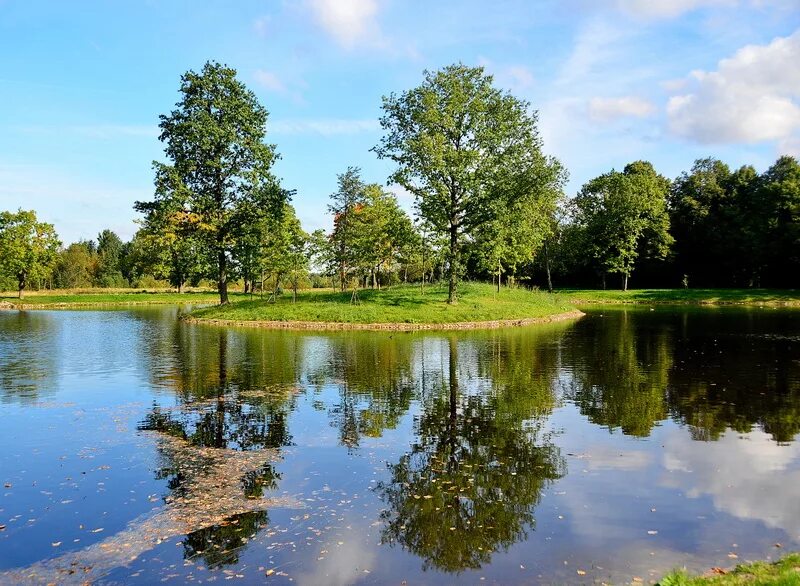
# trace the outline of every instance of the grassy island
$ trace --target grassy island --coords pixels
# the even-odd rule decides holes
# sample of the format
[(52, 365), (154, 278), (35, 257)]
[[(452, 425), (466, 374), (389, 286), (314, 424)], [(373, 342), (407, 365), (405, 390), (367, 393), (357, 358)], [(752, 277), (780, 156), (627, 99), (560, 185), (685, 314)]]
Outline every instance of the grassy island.
[(359, 303), (351, 303), (352, 292), (316, 291), (303, 291), (298, 294), (297, 301), (293, 302), (291, 295), (282, 295), (276, 303), (264, 300), (244, 301), (229, 305), (201, 308), (190, 314), (192, 320), (278, 327), (296, 326), (309, 328), (351, 324), (354, 330), (367, 325), (380, 329), (422, 329), (426, 327), (475, 327), (509, 325), (549, 321), (557, 317), (580, 315), (563, 296), (522, 289), (502, 289), (498, 294), (490, 284), (466, 283), (459, 287), (459, 298), (457, 304), (446, 304), (447, 286), (427, 286), (423, 292), (419, 285), (397, 286), (377, 290), (371, 289), (358, 291)]
[(699, 576), (690, 576), (682, 571), (676, 571), (666, 576), (659, 582), (659, 586), (731, 586), (748, 585), (753, 586), (768, 585), (800, 585), (800, 554), (790, 554), (776, 562), (757, 562), (746, 564), (742, 564), (729, 571), (718, 569), (711, 575)]

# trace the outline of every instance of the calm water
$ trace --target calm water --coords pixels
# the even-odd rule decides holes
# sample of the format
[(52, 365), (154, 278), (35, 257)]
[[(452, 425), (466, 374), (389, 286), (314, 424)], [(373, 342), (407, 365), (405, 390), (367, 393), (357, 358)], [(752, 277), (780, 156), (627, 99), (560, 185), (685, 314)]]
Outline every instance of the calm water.
[(0, 312), (0, 581), (134, 583), (223, 581), (307, 584), (536, 583), (646, 582), (679, 565), (701, 570), (800, 549), (800, 311), (768, 309), (593, 309), (576, 322), (520, 329), (456, 333), (301, 333), (224, 329), (180, 323), (175, 308), (116, 311)]

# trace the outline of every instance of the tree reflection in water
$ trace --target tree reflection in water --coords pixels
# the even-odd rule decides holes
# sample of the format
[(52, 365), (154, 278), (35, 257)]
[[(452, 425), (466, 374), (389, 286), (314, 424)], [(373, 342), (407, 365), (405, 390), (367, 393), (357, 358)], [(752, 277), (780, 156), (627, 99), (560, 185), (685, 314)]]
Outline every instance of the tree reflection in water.
[[(542, 413), (532, 412), (529, 397), (535, 390), (520, 384), (485, 393), (467, 394), (459, 384), (458, 342), (454, 336), (448, 339), (448, 373), (424, 404), (416, 424), (417, 438), (410, 451), (390, 467), (391, 479), (378, 485), (377, 489), (388, 506), (382, 515), (385, 525), (382, 538), (385, 543), (397, 543), (423, 559), (425, 568), (456, 572), (489, 563), (494, 552), (505, 550), (525, 537), (535, 523), (534, 510), (545, 486), (564, 475), (565, 466), (558, 449), (552, 444), (543, 429)], [(526, 405), (525, 410), (516, 409), (519, 403)]]
[[(265, 494), (276, 489), (280, 476), (273, 465), (274, 457), (259, 460), (257, 454), (279, 454), (279, 449), (291, 443), (287, 422), (288, 413), (287, 396), (293, 394), (293, 387), (270, 386), (259, 389), (246, 388), (243, 384), (252, 383), (243, 373), (252, 374), (252, 368), (230, 370), (229, 333), (221, 329), (217, 333), (218, 356), (216, 361), (203, 361), (207, 368), (216, 367), (218, 385), (205, 388), (177, 409), (167, 410), (154, 406), (139, 428), (175, 438), (193, 448), (184, 450), (163, 449), (169, 442), (159, 442), (162, 465), (157, 472), (157, 478), (167, 478), (170, 492), (164, 499), (168, 506), (177, 507), (189, 516), (203, 510), (214, 522), (189, 532), (183, 543), (185, 558), (202, 556), (210, 567), (238, 563), (237, 551), (263, 527), (269, 524), (267, 509), (247, 507), (224, 518), (214, 514), (221, 502), (246, 500), (252, 503), (261, 502)], [(215, 470), (213, 456), (232, 451), (235, 459), (254, 454), (250, 468), (241, 470), (232, 478), (226, 476), (230, 471)]]

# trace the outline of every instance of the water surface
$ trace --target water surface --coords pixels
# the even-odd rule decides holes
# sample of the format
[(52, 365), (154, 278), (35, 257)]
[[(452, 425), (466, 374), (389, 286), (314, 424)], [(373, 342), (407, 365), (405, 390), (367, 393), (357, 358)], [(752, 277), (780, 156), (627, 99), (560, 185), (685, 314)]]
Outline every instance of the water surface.
[(227, 329), (179, 322), (176, 307), (125, 310), (0, 312), (0, 489), (0, 581), (130, 583), (232, 581), (304, 584), (463, 583), (574, 583), (648, 581), (679, 565), (700, 571), (800, 548), (800, 312), (786, 308), (592, 308), (580, 321), (483, 332), (321, 333)]

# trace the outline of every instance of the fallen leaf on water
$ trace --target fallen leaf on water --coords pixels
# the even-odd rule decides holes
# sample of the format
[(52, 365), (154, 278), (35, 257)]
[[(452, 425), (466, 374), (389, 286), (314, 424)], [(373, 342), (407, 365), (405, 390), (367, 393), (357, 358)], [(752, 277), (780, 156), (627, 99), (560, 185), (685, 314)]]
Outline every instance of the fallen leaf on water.
[(582, 570), (577, 570), (577, 574), (581, 576), (587, 575), (586, 574), (586, 572)]
[(659, 532), (655, 530), (649, 530), (647, 531), (648, 535), (655, 535)]
[(712, 567), (710, 571), (714, 574), (724, 575), (728, 573), (725, 569), (718, 567)]
[(105, 529), (101, 528), (98, 528), (91, 531), (93, 533), (98, 533), (103, 531)]
[(273, 569), (268, 569), (265, 574), (267, 575), (265, 576), (270, 576), (275, 573), (275, 570)]
[(58, 542), (53, 542), (50, 544), (54, 547), (57, 547), (61, 545), (62, 542), (60, 541), (56, 541)]
[(729, 553), (728, 556), (729, 558), (733, 559), (737, 559), (739, 556), (737, 554), (733, 553)]

